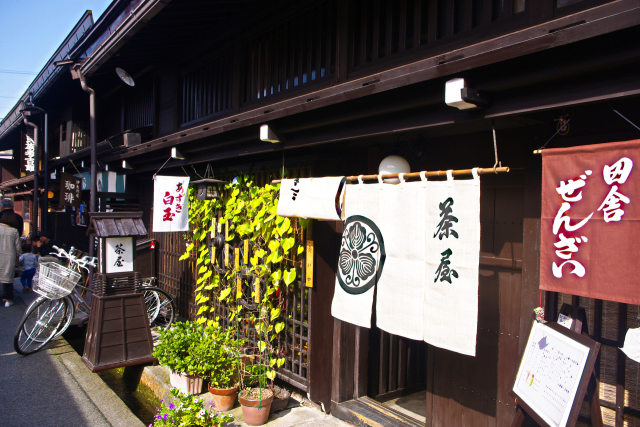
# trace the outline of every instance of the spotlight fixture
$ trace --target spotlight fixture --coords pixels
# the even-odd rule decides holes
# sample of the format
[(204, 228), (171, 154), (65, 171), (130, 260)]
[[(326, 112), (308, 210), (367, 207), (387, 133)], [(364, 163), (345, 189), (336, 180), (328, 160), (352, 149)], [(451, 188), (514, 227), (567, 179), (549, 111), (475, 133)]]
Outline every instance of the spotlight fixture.
[(486, 99), (483, 98), (477, 90), (468, 88), (463, 78), (455, 78), (445, 82), (445, 103), (450, 106), (463, 110), (471, 109), (483, 106), (487, 104)]
[(185, 160), (185, 158), (183, 154), (175, 147), (171, 147), (171, 153), (170, 157), (174, 159), (183, 160)]
[(268, 124), (264, 124), (260, 126), (260, 131), (259, 136), (261, 141), (269, 142), (274, 143), (279, 143), (281, 142), (279, 137), (278, 136)]

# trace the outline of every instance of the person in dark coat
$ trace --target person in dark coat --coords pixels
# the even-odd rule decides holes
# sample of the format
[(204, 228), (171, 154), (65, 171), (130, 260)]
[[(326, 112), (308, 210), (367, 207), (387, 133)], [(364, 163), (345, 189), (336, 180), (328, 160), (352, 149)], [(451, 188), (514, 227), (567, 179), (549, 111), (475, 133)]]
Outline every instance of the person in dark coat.
[(39, 239), (35, 241), (37, 248), (37, 252), (41, 256), (48, 256), (54, 251), (53, 247), (55, 243), (53, 241), (49, 232), (43, 232), (39, 234)]
[(0, 201), (0, 223), (6, 224), (16, 229), (18, 232), (19, 237), (22, 236), (24, 228), (24, 222), (22, 216), (21, 216), (13, 211), (14, 205), (11, 199), (5, 198)]

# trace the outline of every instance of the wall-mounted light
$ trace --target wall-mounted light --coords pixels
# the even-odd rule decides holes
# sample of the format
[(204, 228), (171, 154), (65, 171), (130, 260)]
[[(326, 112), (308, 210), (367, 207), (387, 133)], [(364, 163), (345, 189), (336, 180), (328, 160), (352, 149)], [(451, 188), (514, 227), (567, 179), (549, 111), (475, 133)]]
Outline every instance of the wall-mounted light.
[(486, 105), (486, 99), (483, 98), (477, 90), (468, 88), (463, 78), (455, 78), (446, 82), (445, 87), (445, 103), (450, 106), (454, 107), (461, 110), (472, 109)]
[(13, 150), (14, 149), (6, 149), (8, 150), (4, 150), (0, 151), (0, 159), (2, 159), (13, 160), (14, 159)]
[(278, 136), (268, 124), (264, 124), (260, 126), (260, 140), (265, 142), (278, 143), (280, 142), (280, 138)]
[(180, 160), (184, 160), (185, 158), (183, 154), (179, 151), (178, 151), (177, 147), (171, 147), (171, 158)]
[(125, 169), (130, 170), (134, 168), (126, 161), (126, 160), (122, 160), (122, 168)]
[[(378, 172), (381, 176), (382, 175), (405, 173), (410, 173), (410, 166), (407, 160), (400, 156), (396, 155), (391, 155), (386, 157), (380, 162)], [(400, 182), (398, 178), (384, 178), (384, 182), (389, 183), (398, 183)]]

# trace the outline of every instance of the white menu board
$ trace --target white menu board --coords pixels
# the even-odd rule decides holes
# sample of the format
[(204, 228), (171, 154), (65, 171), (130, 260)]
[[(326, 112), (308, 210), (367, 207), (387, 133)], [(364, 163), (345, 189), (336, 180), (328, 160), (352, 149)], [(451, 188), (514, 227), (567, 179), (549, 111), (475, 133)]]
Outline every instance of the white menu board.
[(541, 323), (534, 322), (521, 362), (516, 378), (513, 390), (519, 397), (547, 423), (552, 426), (565, 426), (568, 421), (589, 354), (590, 348), (551, 328)]

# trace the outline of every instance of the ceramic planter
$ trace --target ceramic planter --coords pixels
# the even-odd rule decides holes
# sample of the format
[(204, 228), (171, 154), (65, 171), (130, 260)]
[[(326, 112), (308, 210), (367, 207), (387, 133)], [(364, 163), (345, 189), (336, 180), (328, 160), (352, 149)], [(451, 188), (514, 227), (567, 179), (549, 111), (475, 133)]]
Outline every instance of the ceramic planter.
[[(253, 396), (248, 396), (243, 393), (238, 394), (238, 399), (241, 405), (243, 415), (245, 423), (249, 425), (263, 425), (268, 419), (273, 399), (273, 392), (268, 389), (262, 389)], [(258, 389), (250, 389), (254, 391), (258, 391)]]
[(274, 399), (271, 405), (271, 414), (286, 409), (288, 406), (291, 394), (288, 390), (281, 388), (275, 385), (273, 388), (274, 395)]
[(212, 394), (213, 400), (215, 404), (216, 409), (220, 411), (227, 411), (233, 408), (236, 398), (238, 390), (237, 384), (235, 387), (222, 389), (215, 388), (209, 385), (208, 390)]
[(189, 375), (185, 373), (176, 373), (171, 370), (170, 379), (170, 384), (174, 387), (186, 394), (190, 394), (195, 395), (202, 393), (203, 387), (203, 381), (200, 377), (193, 375)]

